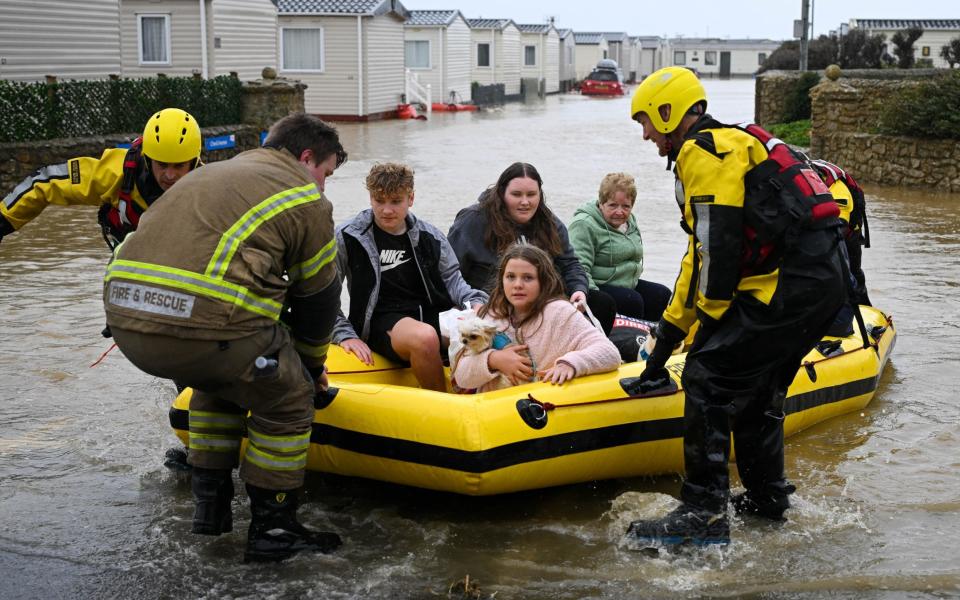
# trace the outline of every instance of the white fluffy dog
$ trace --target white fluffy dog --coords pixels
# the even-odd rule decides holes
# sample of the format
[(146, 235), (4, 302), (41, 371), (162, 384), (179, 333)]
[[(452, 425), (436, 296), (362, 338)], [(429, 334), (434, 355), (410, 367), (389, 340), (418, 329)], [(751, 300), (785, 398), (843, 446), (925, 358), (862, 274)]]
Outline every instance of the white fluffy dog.
[[(490, 348), (501, 349), (514, 344), (503, 334), (498, 335), (497, 326), (490, 322), (475, 316), (461, 319), (457, 323), (461, 348), (456, 352), (451, 366), (454, 371), (461, 356), (466, 355), (477, 355)], [(513, 385), (506, 376), (501, 373), (498, 377), (503, 388)], [(531, 381), (537, 380), (535, 374)]]
[(484, 320), (479, 317), (467, 317), (458, 322), (458, 330), (461, 343), (465, 354), (474, 355), (479, 354), (492, 346), (497, 329), (495, 324)]

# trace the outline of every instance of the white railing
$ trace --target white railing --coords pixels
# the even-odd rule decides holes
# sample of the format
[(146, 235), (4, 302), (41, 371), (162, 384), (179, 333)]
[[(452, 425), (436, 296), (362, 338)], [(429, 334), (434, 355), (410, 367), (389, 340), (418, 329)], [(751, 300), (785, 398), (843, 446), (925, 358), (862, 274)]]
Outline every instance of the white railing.
[(432, 93), (431, 84), (424, 85), (420, 83), (418, 76), (409, 69), (406, 69), (405, 96), (407, 104), (417, 102), (425, 106), (425, 109), (428, 114), (432, 113)]

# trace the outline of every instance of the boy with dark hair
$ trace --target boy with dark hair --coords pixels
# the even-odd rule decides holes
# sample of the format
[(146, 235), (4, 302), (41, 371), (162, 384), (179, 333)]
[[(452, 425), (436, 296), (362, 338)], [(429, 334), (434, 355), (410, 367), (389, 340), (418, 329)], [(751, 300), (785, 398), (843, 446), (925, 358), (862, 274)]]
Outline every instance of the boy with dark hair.
[(417, 218), (409, 212), (414, 202), (414, 173), (408, 166), (395, 163), (375, 164), (365, 181), (372, 205), (347, 223), (339, 226), (336, 233), (338, 248), (337, 262), (339, 277), (346, 278), (350, 297), (349, 317), (339, 314), (332, 340), (367, 364), (373, 364), (372, 350), (397, 362), (409, 362), (421, 386), (426, 389), (446, 391), (440, 344), (438, 313), (465, 303), (481, 305), (489, 299), (485, 292), (471, 288), (463, 279), (456, 256), (444, 235), (434, 226)]

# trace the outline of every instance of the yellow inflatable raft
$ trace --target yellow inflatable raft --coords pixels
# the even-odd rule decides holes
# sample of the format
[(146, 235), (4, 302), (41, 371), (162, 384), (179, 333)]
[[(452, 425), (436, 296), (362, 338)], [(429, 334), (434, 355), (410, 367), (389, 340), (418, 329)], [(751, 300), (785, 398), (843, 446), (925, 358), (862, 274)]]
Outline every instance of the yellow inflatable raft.
[[(684, 400), (682, 388), (657, 396), (631, 396), (644, 363), (625, 363), (618, 371), (578, 378), (560, 387), (539, 382), (471, 396), (419, 390), (410, 371), (379, 358), (371, 368), (335, 347), (328, 360), (331, 389), (327, 397), (318, 397), (308, 461), (308, 469), (470, 495), (490, 495), (587, 481), (682, 471), (682, 420)], [(896, 338), (892, 319), (872, 307), (862, 307), (870, 339), (865, 349), (858, 333), (844, 339), (828, 338), (807, 355), (790, 388), (786, 404), (785, 432), (788, 436), (829, 418), (863, 408), (870, 402)], [(190, 390), (186, 390), (175, 401), (169, 416), (177, 435), (186, 443)], [(672, 377), (678, 385), (686, 356), (680, 353), (667, 363)]]

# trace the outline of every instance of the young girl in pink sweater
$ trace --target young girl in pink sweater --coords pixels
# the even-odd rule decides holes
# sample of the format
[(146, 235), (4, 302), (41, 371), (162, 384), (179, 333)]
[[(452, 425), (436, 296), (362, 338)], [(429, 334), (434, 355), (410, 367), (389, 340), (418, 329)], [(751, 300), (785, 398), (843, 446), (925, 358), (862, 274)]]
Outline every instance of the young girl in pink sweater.
[(620, 364), (619, 351), (609, 339), (589, 322), (565, 297), (563, 285), (549, 255), (533, 245), (519, 242), (508, 248), (499, 262), (497, 283), (488, 303), (481, 308), (478, 314), (497, 325), (497, 330), (508, 337), (512, 344), (500, 349), (488, 349), (479, 354), (461, 356), (452, 375), (460, 388), (475, 388), (480, 392), (516, 385), (538, 379), (559, 385), (577, 376), (615, 370)]

